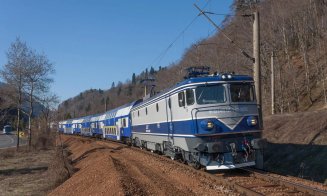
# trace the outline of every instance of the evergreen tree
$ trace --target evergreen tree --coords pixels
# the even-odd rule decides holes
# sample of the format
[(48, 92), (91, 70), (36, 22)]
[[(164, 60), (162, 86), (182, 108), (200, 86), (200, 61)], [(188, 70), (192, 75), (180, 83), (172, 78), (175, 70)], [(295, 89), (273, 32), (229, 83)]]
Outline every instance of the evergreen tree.
[(154, 75), (155, 73), (155, 71), (153, 67), (151, 65), (150, 71), (150, 75)]
[(136, 83), (136, 77), (135, 73), (133, 73), (132, 78), (132, 84), (135, 85)]
[(131, 96), (133, 93), (133, 86), (132, 85), (128, 85), (127, 88), (127, 96)]
[(149, 73), (148, 72), (148, 68), (146, 68), (145, 73), (145, 78), (148, 78)]

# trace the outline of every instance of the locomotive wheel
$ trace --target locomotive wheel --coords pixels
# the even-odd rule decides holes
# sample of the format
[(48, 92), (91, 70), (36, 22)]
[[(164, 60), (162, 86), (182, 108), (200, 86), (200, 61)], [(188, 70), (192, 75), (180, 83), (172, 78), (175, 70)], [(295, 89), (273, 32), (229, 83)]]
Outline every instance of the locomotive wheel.
[(202, 167), (201, 166), (199, 162), (194, 162), (196, 163), (192, 163), (192, 167), (197, 170), (198, 170)]

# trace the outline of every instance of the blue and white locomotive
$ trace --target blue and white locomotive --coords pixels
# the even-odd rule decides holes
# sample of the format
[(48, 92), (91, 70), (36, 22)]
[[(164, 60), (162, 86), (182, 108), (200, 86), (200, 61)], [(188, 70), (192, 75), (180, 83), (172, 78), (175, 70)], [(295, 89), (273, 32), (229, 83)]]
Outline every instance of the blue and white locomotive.
[[(261, 130), (259, 122), (261, 122), (261, 116), (259, 116), (257, 103), (255, 98), (255, 94), (253, 78), (249, 76), (228, 74), (215, 74), (211, 75), (200, 73), (192, 70), (188, 78), (173, 87), (150, 98), (142, 101), (136, 101), (107, 112), (100, 117), (102, 125), (102, 137), (115, 140), (126, 141), (133, 143), (133, 145), (163, 154), (172, 158), (181, 160), (197, 168), (203, 167), (207, 170), (229, 169), (248, 166), (253, 166), (257, 164), (262, 164), (262, 149), (264, 142), (261, 138)], [(86, 121), (90, 122), (90, 118)], [(66, 124), (62, 122), (59, 124)]]

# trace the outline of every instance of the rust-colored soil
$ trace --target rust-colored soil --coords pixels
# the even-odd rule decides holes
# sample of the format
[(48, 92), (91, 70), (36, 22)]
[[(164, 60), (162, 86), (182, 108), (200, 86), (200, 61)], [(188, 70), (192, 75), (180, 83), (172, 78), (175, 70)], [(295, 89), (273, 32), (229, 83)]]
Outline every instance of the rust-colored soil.
[(96, 141), (85, 138), (62, 136), (63, 142), (69, 146), (68, 148), (72, 153), (71, 157), (74, 165), (78, 170), (71, 178), (51, 192), (50, 195), (237, 195), (230, 190), (216, 183), (211, 180), (201, 176), (197, 176), (188, 170), (169, 161), (164, 161), (156, 157), (140, 152), (134, 150), (117, 143), (109, 143), (101, 141)]

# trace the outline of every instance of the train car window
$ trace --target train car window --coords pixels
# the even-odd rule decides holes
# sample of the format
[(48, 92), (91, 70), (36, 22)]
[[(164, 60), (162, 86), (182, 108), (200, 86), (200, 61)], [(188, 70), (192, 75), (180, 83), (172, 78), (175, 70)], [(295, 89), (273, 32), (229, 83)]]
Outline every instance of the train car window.
[(185, 106), (185, 99), (184, 92), (180, 92), (179, 94), (178, 92), (178, 101), (179, 107), (181, 107)]
[(254, 90), (253, 85), (249, 83), (237, 83), (235, 84), (230, 84), (230, 93), (232, 102), (251, 102), (255, 101)]
[(209, 85), (203, 86), (198, 86), (196, 89), (196, 100), (198, 104), (210, 104), (225, 103), (226, 101), (225, 88), (223, 85), (219, 84), (220, 85), (213, 85), (207, 86)]
[(138, 111), (138, 118), (140, 116), (139, 109)]
[(146, 116), (148, 113), (147, 107), (145, 108)]
[(159, 106), (157, 102), (156, 104), (156, 110), (158, 113), (159, 110)]
[(170, 109), (171, 107), (171, 99), (169, 97), (168, 101), (168, 105)]
[(187, 89), (186, 92), (186, 101), (187, 105), (193, 105), (194, 103), (194, 94), (193, 89)]

